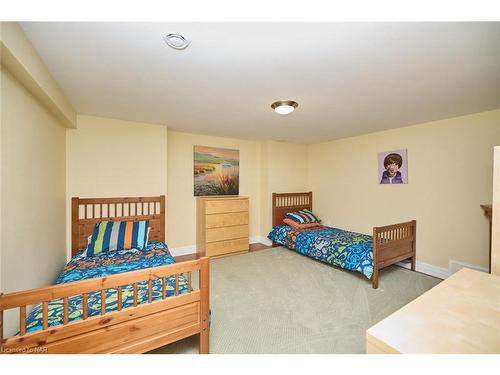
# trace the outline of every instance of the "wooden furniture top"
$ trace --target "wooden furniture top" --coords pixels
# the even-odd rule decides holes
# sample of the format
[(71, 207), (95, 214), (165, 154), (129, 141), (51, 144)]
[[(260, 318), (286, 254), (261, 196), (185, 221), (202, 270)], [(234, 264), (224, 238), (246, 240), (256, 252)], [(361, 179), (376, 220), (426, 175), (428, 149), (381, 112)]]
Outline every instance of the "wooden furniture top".
[(368, 352), (377, 353), (494, 353), (500, 353), (500, 277), (469, 269), (464, 268), (388, 317), (367, 330), (367, 342)]
[(212, 196), (198, 196), (197, 199), (203, 199), (208, 200), (215, 199), (219, 200), (222, 199), (232, 200), (230, 199), (248, 199), (248, 197), (246, 196), (230, 196), (218, 195), (214, 195)]
[(144, 197), (97, 198), (84, 198), (72, 197), (72, 257), (80, 250), (86, 248), (87, 244), (88, 238), (93, 232), (96, 223), (106, 220), (111, 221), (130, 221), (149, 220), (149, 240), (155, 240), (165, 242), (165, 195), (160, 196)]

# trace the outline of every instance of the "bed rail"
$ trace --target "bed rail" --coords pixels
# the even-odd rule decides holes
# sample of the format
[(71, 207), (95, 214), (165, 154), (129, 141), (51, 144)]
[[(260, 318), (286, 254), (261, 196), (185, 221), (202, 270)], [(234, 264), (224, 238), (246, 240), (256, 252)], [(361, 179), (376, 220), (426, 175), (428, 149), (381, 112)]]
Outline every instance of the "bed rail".
[[(209, 353), (209, 258), (204, 257), (196, 260), (91, 279), (57, 285), (31, 290), (0, 295), (0, 353), (131, 353), (144, 352), (194, 334), (200, 334), (200, 353)], [(27, 305), (42, 304), (42, 329), (26, 334), (26, 313)], [(11, 309), (19, 309), (19, 335), (3, 338), (4, 312)], [(49, 301), (63, 299), (63, 324), (49, 327)], [(82, 319), (70, 321), (68, 307), (68, 299), (74, 296), (82, 296)], [(88, 317), (87, 297), (89, 292), (100, 292), (100, 315)], [(133, 306), (126, 308), (122, 307), (122, 290), (125, 285), (133, 285)], [(116, 310), (106, 312), (106, 289), (117, 290), (117, 305)], [(152, 301), (152, 284), (155, 279), (161, 279), (162, 291), (161, 299)], [(138, 285), (141, 281), (147, 283), (147, 302), (138, 303)], [(179, 278), (181, 274), (185, 275), (189, 290), (185, 293), (179, 294)], [(174, 296), (167, 296), (167, 280), (171, 276), (175, 281)], [(191, 285), (193, 272), (199, 272), (199, 289), (194, 290)]]

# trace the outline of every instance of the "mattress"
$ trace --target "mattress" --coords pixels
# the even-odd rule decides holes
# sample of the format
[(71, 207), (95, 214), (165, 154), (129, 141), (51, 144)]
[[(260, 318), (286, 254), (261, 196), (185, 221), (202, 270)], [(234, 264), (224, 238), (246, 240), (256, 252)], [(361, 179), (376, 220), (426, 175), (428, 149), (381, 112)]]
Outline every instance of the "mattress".
[[(158, 241), (149, 241), (146, 250), (131, 250), (110, 252), (101, 254), (95, 257), (83, 257), (83, 251), (76, 254), (64, 268), (57, 278), (55, 284), (60, 284), (93, 278), (97, 278), (120, 273), (176, 263), (169, 251), (167, 245)], [(58, 299), (48, 302), (48, 327), (63, 324), (63, 299)], [(28, 316), (26, 322), (26, 333), (42, 330), (42, 306), (38, 303)], [(68, 298), (68, 317), (70, 322), (82, 319), (82, 295)], [(88, 317), (100, 315), (101, 307), (101, 300), (100, 291), (88, 293)], [(106, 312), (116, 311), (118, 304), (116, 288), (106, 289)], [(122, 308), (133, 307), (133, 285), (122, 286)], [(138, 283), (138, 304), (148, 303), (148, 281)], [(158, 300), (162, 298), (162, 283), (159, 278), (152, 281), (152, 300)], [(166, 296), (175, 295), (175, 277), (167, 278)], [(187, 279), (181, 274), (179, 279), (179, 295), (188, 292)]]
[(278, 244), (325, 263), (343, 268), (348, 270), (360, 272), (370, 280), (373, 273), (373, 247), (372, 236), (343, 230), (341, 229), (323, 226), (301, 229), (295, 228), (286, 225), (282, 226), (275, 226), (267, 237)]

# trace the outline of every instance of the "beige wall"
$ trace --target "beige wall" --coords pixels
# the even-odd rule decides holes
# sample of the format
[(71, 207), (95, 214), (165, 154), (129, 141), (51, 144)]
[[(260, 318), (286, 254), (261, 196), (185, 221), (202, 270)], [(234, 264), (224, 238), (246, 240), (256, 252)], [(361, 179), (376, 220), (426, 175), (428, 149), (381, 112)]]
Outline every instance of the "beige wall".
[[(1, 92), (1, 202), (1, 287), (3, 292), (19, 291), (52, 284), (65, 262), (65, 128), (10, 74), (2, 69)], [(17, 313), (10, 309), (6, 319), (6, 333), (12, 333), (17, 323)]]
[(500, 276), (500, 146), (496, 146), (494, 152), (494, 172), (493, 195), (492, 206), (493, 204), (493, 212), (492, 235), (492, 273)]
[[(328, 225), (371, 234), (371, 226), (388, 224), (416, 218), (418, 227), (417, 244), (419, 261), (446, 268), (450, 259), (486, 268), (488, 264), (488, 224), (479, 205), (491, 202), (492, 190), (493, 146), (500, 144), (500, 110), (496, 110), (355, 137), (309, 146), (308, 180), (310, 189), (314, 192), (314, 209)], [(404, 148), (408, 150), (409, 183), (405, 185), (378, 185), (377, 152)]]
[(149, 196), (167, 194), (167, 127), (160, 125), (156, 125), (89, 116), (77, 115), (77, 129), (68, 129), (66, 134), (67, 146), (67, 209), (68, 257), (70, 252), (71, 197), (109, 197), (132, 196)]
[(65, 263), (64, 251), (65, 237), (65, 128), (50, 114), (9, 74), (2, 71), (2, 140), (1, 151), (2, 171), (2, 291), (20, 290), (50, 284)]
[(262, 176), (261, 187), (262, 194), (261, 209), (261, 236), (266, 237), (270, 231), (272, 226), (272, 192), (297, 192), (306, 191), (307, 187), (307, 152), (308, 146), (303, 144), (296, 144), (284, 142), (268, 141), (262, 142), (262, 151), (263, 159), (261, 175)]
[[(65, 126), (72, 126), (76, 115), (71, 105), (63, 94), (18, 24), (1, 22), (0, 27), (0, 55), (1, 59), (0, 88), (0, 151), (1, 155), (0, 190), (0, 291), (9, 292), (51, 285), (65, 263), (65, 199), (66, 189), (65, 172)], [(5, 334), (12, 334), (18, 328), (18, 311), (8, 310), (5, 315)]]
[(2, 63), (31, 94), (34, 95), (41, 104), (58, 119), (61, 124), (70, 127), (75, 127), (76, 121), (76, 114), (69, 101), (64, 94), (57, 83), (50, 74), (48, 69), (17, 22), (0, 22), (0, 51)]
[(196, 201), (193, 190), (193, 145), (199, 145), (240, 150), (240, 173), (239, 180), (240, 195), (249, 197), (250, 205), (250, 221), (249, 226), (250, 236), (260, 235), (260, 179), (261, 165), (260, 142), (256, 141), (209, 136), (169, 131), (168, 136), (168, 171), (167, 230), (168, 244), (172, 248), (196, 245)]
[(67, 248), (70, 255), (70, 200), (72, 196), (89, 197), (101, 197), (167, 194), (167, 242), (171, 248), (176, 248), (195, 245), (196, 221), (195, 215), (196, 199), (193, 195), (193, 145), (199, 145), (238, 149), (240, 153), (240, 195), (250, 196), (250, 236), (254, 238), (267, 235), (271, 223), (271, 192), (276, 191), (300, 191), (305, 189), (306, 161), (306, 146), (268, 141), (260, 141), (208, 136), (170, 131), (164, 126), (130, 122), (120, 120), (78, 115), (77, 120), (78, 129), (67, 129)]

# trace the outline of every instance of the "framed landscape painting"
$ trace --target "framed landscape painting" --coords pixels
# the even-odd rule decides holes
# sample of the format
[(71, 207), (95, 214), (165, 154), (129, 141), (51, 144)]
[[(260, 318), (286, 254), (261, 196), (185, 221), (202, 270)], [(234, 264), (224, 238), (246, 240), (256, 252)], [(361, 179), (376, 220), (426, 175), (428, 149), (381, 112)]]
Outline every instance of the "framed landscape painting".
[(194, 196), (221, 195), (239, 195), (239, 150), (226, 149), (201, 146), (194, 146)]

